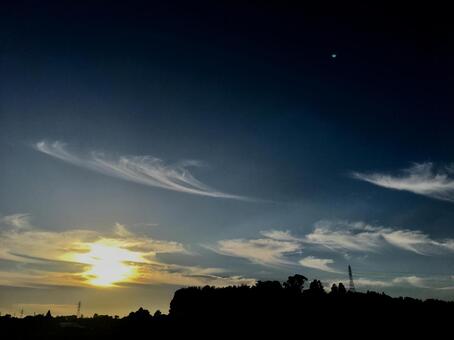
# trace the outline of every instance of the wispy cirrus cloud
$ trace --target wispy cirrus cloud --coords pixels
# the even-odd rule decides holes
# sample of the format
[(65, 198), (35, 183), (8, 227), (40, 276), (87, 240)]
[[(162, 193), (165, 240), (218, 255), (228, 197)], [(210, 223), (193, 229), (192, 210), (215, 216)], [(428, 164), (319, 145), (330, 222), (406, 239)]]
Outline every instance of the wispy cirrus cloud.
[(420, 288), (425, 288), (427, 287), (422, 285), (425, 279), (420, 277), (414, 276), (405, 276), (401, 277), (392, 278), (387, 280), (381, 280), (365, 278), (361, 277), (355, 280), (355, 286), (360, 287), (368, 288), (367, 287), (379, 288), (383, 288), (403, 286), (410, 286)]
[(355, 285), (356, 283), (360, 286), (390, 287), (404, 287), (406, 286), (418, 288), (429, 289), (444, 290), (447, 288), (443, 284), (448, 279), (444, 276), (438, 276), (434, 277), (428, 276), (422, 276), (411, 275), (407, 276), (401, 276), (392, 278), (388, 280), (370, 280), (362, 278), (355, 280)]
[(213, 246), (206, 247), (220, 254), (247, 259), (254, 263), (267, 266), (292, 265), (299, 264), (303, 266), (328, 272), (336, 273), (338, 271), (330, 266), (335, 262), (331, 259), (321, 258), (311, 255), (302, 258), (298, 262), (294, 260), (295, 255), (304, 253), (315, 254), (328, 250), (338, 254), (359, 253), (382, 253), (386, 248), (403, 250), (422, 255), (433, 255), (450, 253), (454, 252), (454, 239), (433, 239), (427, 234), (419, 230), (415, 230), (378, 226), (360, 222), (353, 222), (338, 220), (322, 220), (314, 224), (313, 230), (300, 237), (292, 235), (289, 230), (266, 230), (260, 232), (261, 237), (249, 239), (240, 238), (220, 240)]
[(149, 186), (161, 188), (174, 191), (210, 197), (243, 200), (253, 200), (246, 197), (225, 193), (212, 188), (195, 178), (189, 170), (189, 167), (201, 166), (199, 161), (185, 161), (173, 165), (165, 164), (161, 159), (150, 156), (122, 156), (117, 159), (111, 158), (100, 152), (91, 152), (88, 157), (83, 157), (69, 151), (64, 143), (57, 141), (51, 143), (44, 141), (39, 141), (32, 146), (37, 150), (48, 155), (74, 165), (95, 171), (102, 174)]
[(288, 255), (296, 252), (300, 252), (301, 248), (301, 243), (298, 239), (293, 237), (288, 231), (282, 231), (273, 230), (269, 231), (262, 231), (263, 238), (251, 239), (237, 239), (221, 240), (213, 247), (208, 248), (220, 254), (230, 256), (242, 258), (246, 259), (254, 263), (270, 266), (276, 266), (292, 264), (286, 257)]
[(380, 235), (366, 227), (341, 221), (320, 221), (315, 224), (313, 231), (305, 235), (304, 239), (306, 243), (323, 246), (331, 250), (340, 251), (347, 251), (370, 252), (378, 251), (382, 245), (382, 240)]
[[(354, 283), (356, 288), (368, 288), (373, 287), (374, 289), (378, 289), (387, 288), (395, 286), (391, 279), (386, 280), (382, 279), (378, 279), (368, 278), (359, 277), (354, 279)], [(348, 287), (349, 282), (344, 280), (334, 279), (326, 279), (322, 281), (324, 285), (327, 288), (331, 287), (334, 284), (342, 283), (346, 287)]]
[(428, 284), (428, 280), (429, 279), (412, 275), (410, 276), (398, 277), (393, 279), (391, 283), (402, 285), (400, 284), (405, 284), (416, 287), (421, 288), (429, 288)]
[[(371, 287), (377, 289), (395, 287), (410, 287), (427, 289), (442, 290), (448, 290), (452, 287), (442, 285), (447, 281), (447, 276), (438, 276), (434, 277), (428, 276), (420, 276), (410, 275), (408, 276), (404, 276), (392, 277), (385, 279), (379, 279), (360, 277), (354, 279), (355, 286), (362, 288), (367, 288)], [(329, 286), (334, 283), (337, 283), (338, 280), (332, 279), (327, 281), (327, 285)], [(347, 282), (343, 282), (344, 285), (347, 285)]]
[(436, 253), (443, 251), (454, 251), (454, 240), (450, 239), (436, 240), (421, 231), (417, 230), (402, 229), (378, 226), (374, 226), (363, 222), (333, 221), (318, 221), (313, 231), (305, 236), (304, 241), (307, 243), (319, 245), (335, 251), (378, 252), (386, 246), (393, 246), (405, 250), (424, 255)]
[(280, 241), (285, 241), (298, 242), (302, 240), (297, 237), (293, 236), (289, 230), (285, 230), (285, 231), (273, 229), (271, 230), (261, 231), (260, 234), (268, 238)]
[(25, 213), (20, 213), (16, 214), (8, 215), (4, 216), (0, 216), (0, 226), (5, 225), (14, 228), (21, 228), (25, 229), (30, 228), (31, 224), (30, 223), (30, 215)]
[(400, 175), (394, 175), (379, 173), (363, 173), (355, 172), (351, 174), (354, 178), (374, 184), (385, 188), (410, 192), (445, 201), (454, 202), (454, 166), (440, 168), (436, 170), (431, 162), (425, 163), (416, 163), (409, 168), (402, 170)]
[(340, 273), (339, 271), (329, 266), (335, 262), (331, 259), (327, 259), (317, 258), (313, 256), (309, 256), (300, 260), (299, 263), (301, 265), (308, 268), (315, 269), (322, 271), (334, 273)]

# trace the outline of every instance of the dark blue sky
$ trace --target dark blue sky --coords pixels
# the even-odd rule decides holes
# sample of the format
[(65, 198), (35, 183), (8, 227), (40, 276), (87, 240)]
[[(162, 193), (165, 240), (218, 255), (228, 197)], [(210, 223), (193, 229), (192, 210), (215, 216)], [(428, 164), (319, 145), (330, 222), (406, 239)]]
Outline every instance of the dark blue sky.
[[(48, 286), (55, 287), (52, 304), (64, 305), (62, 289), (74, 289), (74, 302), (91, 294), (96, 289), (54, 278), (58, 273), (78, 273), (74, 266), (53, 268), (65, 256), (56, 251), (53, 258), (45, 257), (46, 246), (28, 252), (27, 240), (32, 237), (84, 240), (84, 244), (112, 238), (131, 251), (132, 239), (177, 242), (185, 249), (155, 250), (144, 256), (164, 267), (148, 269), (146, 278), (125, 282), (138, 298), (147, 289), (150, 308), (165, 308), (171, 293), (178, 285), (236, 283), (251, 279), (284, 279), (289, 273), (300, 272), (329, 282), (345, 279), (346, 264), (351, 263), (360, 287), (413, 296), (452, 298), (454, 237), (453, 120), (452, 84), (454, 79), (453, 28), (447, 10), (421, 7), (386, 7), (382, 5), (308, 4), (298, 6), (199, 2), (187, 4), (148, 2), (127, 3), (65, 1), (43, 2), (38, 6), (25, 1), (5, 1), (0, 9), (0, 213), (4, 252), (0, 254), (0, 295), (9, 296), (0, 309), (10, 311), (22, 304), (39, 311), (48, 300), (35, 292), (36, 274), (50, 277)], [(126, 299), (113, 306), (95, 302), (88, 310), (125, 313), (136, 306)], [(131, 232), (109, 234), (117, 223)], [(38, 267), (23, 256), (34, 256), (45, 263)], [(93, 231), (97, 236), (74, 235), (74, 230)]]

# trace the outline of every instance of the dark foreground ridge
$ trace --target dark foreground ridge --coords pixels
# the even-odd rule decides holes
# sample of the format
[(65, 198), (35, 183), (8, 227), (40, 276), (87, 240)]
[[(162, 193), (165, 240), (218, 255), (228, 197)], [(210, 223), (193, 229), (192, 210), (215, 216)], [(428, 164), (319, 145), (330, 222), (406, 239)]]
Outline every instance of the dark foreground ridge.
[(352, 330), (352, 337), (358, 338), (364, 336), (366, 331), (372, 336), (380, 333), (386, 335), (391, 331), (406, 335), (424, 332), (448, 334), (454, 313), (454, 302), (429, 299), (424, 301), (407, 297), (392, 298), (383, 293), (368, 291), (366, 293), (347, 291), (342, 283), (333, 284), (328, 293), (319, 280), (314, 280), (306, 287), (307, 280), (304, 276), (296, 274), (283, 283), (276, 281), (258, 281), (255, 286), (233, 286), (218, 288), (208, 286), (183, 288), (176, 291), (170, 305), (170, 311), (168, 315), (157, 312), (152, 316), (149, 311), (141, 308), (122, 318), (96, 314), (91, 318), (71, 316), (52, 317), (50, 310), (46, 315), (29, 316), (18, 318), (7, 315), (0, 317), (0, 328), (3, 339), (68, 339), (157, 338), (177, 335), (204, 338), (229, 334), (240, 337), (247, 335), (269, 335), (278, 331), (282, 335), (323, 334), (345, 335)]

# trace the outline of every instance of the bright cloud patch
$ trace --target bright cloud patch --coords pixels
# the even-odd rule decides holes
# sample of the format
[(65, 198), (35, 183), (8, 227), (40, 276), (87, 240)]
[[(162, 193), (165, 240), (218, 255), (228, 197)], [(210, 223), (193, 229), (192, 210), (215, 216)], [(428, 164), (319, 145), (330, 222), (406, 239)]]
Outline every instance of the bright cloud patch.
[(201, 182), (194, 177), (189, 170), (189, 167), (200, 166), (200, 162), (194, 161), (187, 161), (172, 165), (165, 164), (161, 159), (150, 156), (122, 156), (117, 159), (112, 159), (101, 153), (92, 151), (89, 157), (82, 157), (70, 152), (66, 149), (65, 144), (57, 141), (52, 143), (42, 141), (33, 145), (36, 150), (66, 162), (110, 176), (137, 183), (153, 187), (157, 187), (169, 190), (210, 197), (249, 200), (247, 198), (218, 191)]
[(407, 191), (418, 194), (445, 201), (454, 202), (454, 170), (452, 166), (441, 169), (436, 171), (432, 163), (429, 162), (425, 163), (417, 163), (408, 169), (404, 169), (400, 175), (394, 175), (378, 173), (370, 173), (370, 174), (354, 172), (353, 177), (382, 187), (390, 189)]
[(1, 217), (0, 218), (0, 225), (6, 225), (15, 228), (29, 228), (30, 226), (30, 218), (29, 214), (19, 213), (21, 214), (14, 214)]
[[(373, 225), (362, 222), (336, 221), (322, 220), (315, 224), (313, 230), (304, 235), (296, 236), (285, 230), (268, 230), (260, 232), (261, 238), (243, 239), (244, 238), (221, 240), (209, 248), (220, 254), (246, 259), (254, 263), (266, 266), (297, 265), (330, 273), (346, 275), (346, 270), (339, 270), (334, 267), (334, 259), (324, 257), (328, 251), (342, 262), (341, 266), (346, 268), (345, 255), (352, 253), (358, 253), (364, 255), (371, 253), (378, 255), (386, 251), (393, 251), (398, 250), (410, 252), (419, 255), (444, 255), (454, 252), (454, 239), (434, 239), (424, 232), (417, 230), (403, 229)], [(438, 289), (443, 289), (434, 285), (426, 286), (427, 279), (412, 275), (401, 277), (391, 277), (386, 280), (378, 280), (373, 277), (354, 278), (359, 287), (389, 287), (409, 285), (420, 288), (430, 287)], [(294, 255), (306, 254), (297, 261)], [(444, 287), (452, 285), (448, 283)]]
[(273, 266), (278, 265), (288, 264), (292, 263), (286, 258), (287, 255), (301, 251), (301, 242), (291, 236), (288, 232), (266, 231), (267, 232), (262, 232), (263, 238), (255, 239), (235, 239), (218, 241), (217, 245), (212, 249), (217, 252), (224, 255), (239, 257), (247, 259), (254, 263)]
[(424, 288), (428, 288), (427, 283), (427, 279), (425, 278), (420, 277), (416, 276), (408, 276), (404, 277), (400, 277), (393, 279), (392, 283), (399, 284), (407, 284), (415, 287)]
[[(368, 288), (379, 289), (393, 287), (410, 287), (442, 290), (449, 289), (449, 287), (440, 287), (440, 281), (446, 281), (446, 277), (421, 277), (412, 275), (414, 276), (403, 276), (386, 279), (374, 279), (359, 277), (361, 278), (355, 278), (354, 282), (356, 287), (365, 289)], [(337, 280), (331, 280), (327, 282), (329, 286), (333, 283), (337, 283)], [(349, 283), (343, 282), (345, 286)]]
[(331, 259), (325, 259), (317, 258), (313, 256), (309, 256), (300, 260), (299, 263), (300, 264), (305, 267), (333, 273), (338, 273), (340, 272), (333, 268), (329, 266), (335, 262)]
[(378, 226), (374, 226), (360, 222), (332, 221), (320, 221), (316, 225), (313, 231), (305, 236), (305, 242), (308, 243), (323, 246), (332, 250), (343, 251), (377, 252), (386, 246), (393, 246), (405, 250), (420, 254), (427, 254), (436, 253), (442, 251), (454, 251), (454, 240), (450, 239), (440, 240), (431, 239), (428, 235), (418, 230), (398, 229)]
[(297, 237), (293, 236), (290, 231), (286, 230), (287, 231), (276, 230), (272, 229), (274, 230), (261, 231), (260, 233), (264, 236), (271, 239), (282, 241), (292, 241), (292, 242), (296, 241), (300, 241)]

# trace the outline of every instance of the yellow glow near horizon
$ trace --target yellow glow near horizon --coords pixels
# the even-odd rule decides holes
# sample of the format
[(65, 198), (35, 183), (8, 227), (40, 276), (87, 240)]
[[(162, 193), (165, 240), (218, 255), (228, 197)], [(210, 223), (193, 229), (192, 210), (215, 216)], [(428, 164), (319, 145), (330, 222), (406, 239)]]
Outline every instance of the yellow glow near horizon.
[(102, 241), (87, 244), (89, 251), (85, 253), (80, 253), (72, 254), (71, 257), (78, 262), (90, 265), (90, 268), (81, 275), (86, 278), (88, 283), (95, 286), (106, 287), (113, 286), (117, 283), (122, 282), (131, 282), (134, 278), (138, 276), (138, 267), (133, 263), (143, 263), (144, 261), (140, 253), (122, 248), (114, 242)]

